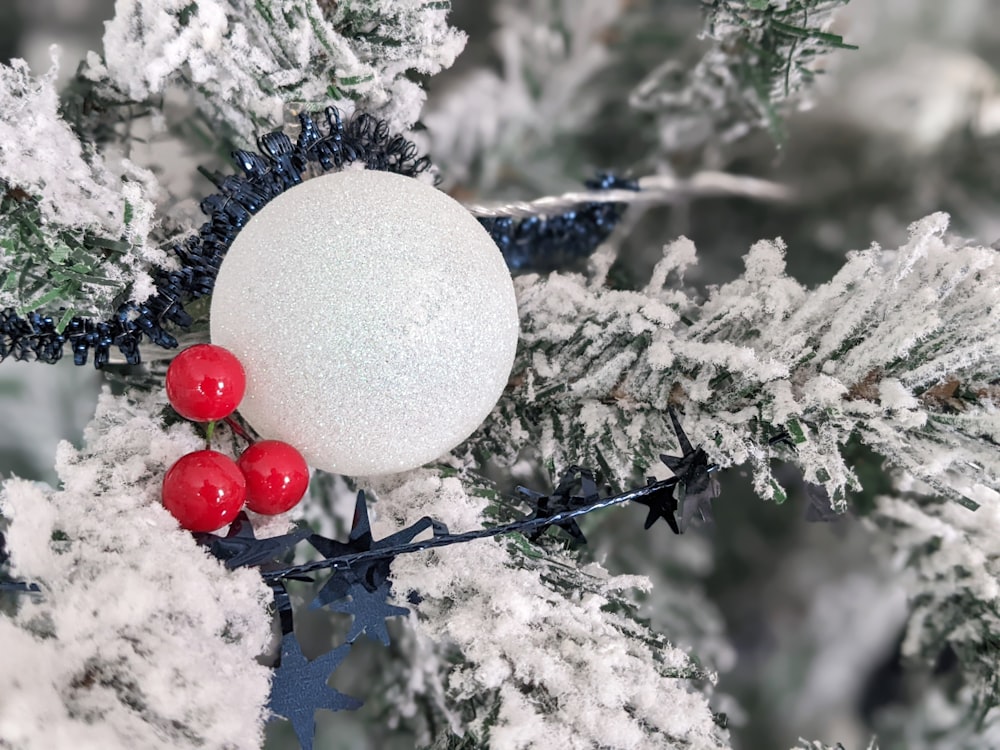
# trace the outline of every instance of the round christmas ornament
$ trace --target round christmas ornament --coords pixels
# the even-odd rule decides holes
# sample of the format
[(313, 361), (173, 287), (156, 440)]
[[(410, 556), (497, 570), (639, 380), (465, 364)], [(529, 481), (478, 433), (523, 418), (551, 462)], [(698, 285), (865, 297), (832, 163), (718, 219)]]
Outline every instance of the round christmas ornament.
[(247, 390), (239, 411), (261, 436), (294, 444), (312, 466), (349, 475), (377, 475), (412, 469), (445, 453), (470, 435), (490, 412), (506, 385), (517, 345), (519, 323), (512, 281), (502, 256), (488, 234), (463, 206), (438, 190), (415, 179), (380, 171), (348, 170), (313, 178), (280, 194), (260, 210), (236, 236), (219, 270), (211, 304), (211, 341), (234, 352), (247, 373)]

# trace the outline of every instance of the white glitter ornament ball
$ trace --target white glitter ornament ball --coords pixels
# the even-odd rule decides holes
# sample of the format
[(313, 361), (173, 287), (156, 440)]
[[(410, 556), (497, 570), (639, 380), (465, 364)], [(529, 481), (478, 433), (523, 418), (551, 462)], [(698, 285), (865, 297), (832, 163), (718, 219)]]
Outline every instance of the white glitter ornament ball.
[(211, 341), (234, 352), (247, 372), (247, 391), (238, 412), (265, 438), (282, 440), (296, 446), (313, 467), (348, 475), (374, 475), (405, 471), (437, 458), (467, 438), (492, 410), (509, 378), (520, 328), (512, 280), (499, 250), (479, 223), (458, 203), (440, 191), (413, 178), (378, 171), (352, 170), (312, 178), (274, 198), (239, 232), (220, 267), (211, 304)]

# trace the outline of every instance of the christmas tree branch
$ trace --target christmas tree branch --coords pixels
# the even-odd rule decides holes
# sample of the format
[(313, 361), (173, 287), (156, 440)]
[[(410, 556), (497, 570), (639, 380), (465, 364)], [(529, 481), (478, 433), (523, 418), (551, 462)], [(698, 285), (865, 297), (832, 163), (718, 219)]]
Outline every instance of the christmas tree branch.
[(0, 619), (0, 641), (4, 644), (3, 667), (0, 671), (0, 724), (5, 742), (24, 748), (62, 747), (70, 735), (77, 744), (114, 748), (139, 745), (154, 749), (256, 747), (261, 741), (271, 671), (255, 662), (270, 641), (269, 592), (255, 570), (228, 571), (198, 548), (158, 501), (163, 473), (177, 457), (203, 446), (203, 440), (186, 422), (164, 428), (165, 394), (161, 390), (117, 398), (105, 392), (79, 451), (64, 441), (56, 459), (61, 488), (10, 478), (0, 486), (0, 511), (10, 524), (5, 533), (13, 576), (39, 585), (40, 596), (19, 596), (16, 610)]
[(933, 495), (931, 487), (902, 473), (897, 479), (898, 496), (878, 496), (867, 522), (878, 529), (895, 561), (913, 609), (901, 647), (901, 655), (907, 662), (926, 669), (953, 658), (958, 681), (946, 671), (931, 684), (925, 702), (948, 706), (948, 711), (915, 709), (906, 726), (897, 727), (910, 746), (918, 746), (921, 735), (944, 737), (948, 747), (965, 750), (993, 745), (1000, 736), (1000, 597), (997, 582), (1000, 560), (1000, 494), (972, 480), (974, 496), (981, 506), (975, 514)]
[[(450, 699), (437, 709), (442, 715), (463, 716), (468, 737), (482, 745), (504, 746), (515, 744), (557, 746), (569, 736), (584, 744), (649, 748), (671, 746), (725, 747), (724, 735), (701, 693), (689, 691), (687, 680), (715, 679), (635, 618), (628, 590), (647, 586), (638, 576), (612, 576), (595, 563), (582, 568), (575, 556), (542, 537), (540, 547), (515, 534), (508, 538), (456, 545), (397, 558), (392, 567), (395, 591), (416, 592), (421, 600), (416, 612), (417, 637), (438, 643), (437, 659)], [(513, 509), (503, 503), (492, 486), (474, 474), (440, 468), (415, 471), (370, 483), (378, 497), (375, 529), (389, 533), (431, 515), (451, 528), (468, 528), (480, 525), (485, 514), (495, 522), (507, 522)], [(427, 653), (413, 671), (428, 670)], [(490, 622), (490, 637), (483, 638), (483, 617)], [(398, 700), (404, 706), (412, 703), (412, 696)]]
[(630, 102), (636, 110), (657, 113), (662, 123), (661, 139), (668, 148), (688, 148), (708, 139), (733, 140), (755, 126), (767, 128), (779, 143), (785, 138), (779, 112), (805, 95), (817, 74), (821, 72), (822, 59), (833, 50), (856, 48), (829, 31), (836, 11), (849, 0), (704, 0), (705, 18), (703, 37), (711, 40), (711, 47), (694, 67), (686, 70), (670, 59), (655, 69), (632, 92)]
[(116, 302), (127, 295), (142, 301), (152, 293), (152, 280), (146, 270), (152, 262), (166, 263), (166, 255), (151, 242), (153, 201), (156, 185), (151, 173), (123, 159), (115, 172), (91, 144), (82, 143), (66, 121), (61, 118), (55, 84), (56, 67), (40, 78), (32, 78), (24, 61), (16, 60), (0, 67), (0, 309), (9, 308), (20, 314), (63, 308), (55, 323), (60, 331), (74, 315), (108, 315)]
[(361, 110), (388, 121), (394, 131), (407, 128), (415, 121), (425, 95), (409, 76), (413, 73), (432, 74), (450, 65), (465, 43), (464, 35), (446, 24), (450, 3), (410, 0), (388, 3), (344, 3), (321, 0), (200, 0), (165, 3), (155, 0), (129, 0), (119, 3), (115, 19), (106, 26), (103, 57), (91, 53), (81, 74), (95, 84), (98, 95), (113, 101), (147, 101), (162, 94), (171, 85), (197, 93), (197, 107), (228, 136), (245, 145), (255, 133), (273, 128), (289, 110), (321, 109), (327, 106)]
[(575, 276), (526, 277), (519, 280), (523, 346), (508, 395), (482, 435), (481, 450), (511, 456), (530, 443), (539, 445), (543, 459), (554, 466), (597, 465), (620, 486), (651, 467), (657, 454), (672, 444), (666, 410), (672, 403), (686, 406), (686, 429), (721, 467), (750, 462), (756, 491), (764, 498), (784, 499), (784, 491), (771, 474), (770, 460), (775, 457), (799, 466), (808, 482), (823, 486), (837, 509), (845, 509), (846, 491), (859, 485), (840, 448), (853, 434), (897, 465), (928, 482), (938, 493), (974, 508), (969, 476), (990, 489), (1000, 486), (1000, 465), (997, 461), (996, 373), (1000, 370), (996, 299), (997, 251), (948, 237), (946, 216), (937, 214), (913, 225), (910, 242), (892, 253), (876, 248), (853, 254), (833, 280), (810, 291), (785, 274), (781, 242), (759, 242), (746, 257), (745, 276), (714, 290), (705, 301), (666, 279), (694, 261), (693, 245), (683, 239), (671, 245), (643, 291), (613, 291)]
[[(525, 2), (492, 4), (493, 20), (497, 28), (491, 39), (499, 64), (473, 68), (438, 94), (420, 118), (427, 125), (433, 159), (442, 169), (446, 187), (456, 183), (489, 191), (501, 182), (515, 182), (535, 193), (570, 187), (584, 161), (571, 141), (589, 128), (602, 103), (592, 82), (616, 60), (611, 45), (615, 21), (626, 11), (626, 4), (599, 0), (548, 1), (532, 0)], [(590, 160), (585, 171), (593, 171)]]

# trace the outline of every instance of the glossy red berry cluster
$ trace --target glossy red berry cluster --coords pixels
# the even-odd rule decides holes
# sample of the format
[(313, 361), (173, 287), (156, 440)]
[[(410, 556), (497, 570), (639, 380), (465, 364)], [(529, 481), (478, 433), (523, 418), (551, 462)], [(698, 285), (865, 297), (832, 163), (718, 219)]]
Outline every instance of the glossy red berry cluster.
[[(300, 501), (308, 488), (309, 474), (305, 460), (295, 448), (281, 441), (267, 440), (251, 444), (236, 462), (224, 454), (208, 449), (186, 454), (165, 473), (162, 489), (162, 503), (184, 528), (196, 532), (214, 531), (230, 523), (245, 505), (253, 512), (270, 515), (286, 512)], [(193, 421), (206, 422), (229, 418), (242, 400), (246, 385), (245, 373), (238, 359), (225, 348), (209, 344), (199, 344), (183, 351), (172, 361), (166, 376), (166, 392), (171, 405), (182, 416)]]

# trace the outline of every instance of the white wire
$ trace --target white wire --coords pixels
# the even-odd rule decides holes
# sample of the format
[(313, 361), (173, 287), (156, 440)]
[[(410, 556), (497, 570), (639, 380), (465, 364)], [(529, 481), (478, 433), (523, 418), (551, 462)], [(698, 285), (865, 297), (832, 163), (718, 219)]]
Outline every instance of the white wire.
[(785, 185), (758, 178), (734, 175), (724, 172), (704, 171), (687, 178), (679, 178), (667, 175), (655, 175), (638, 178), (639, 191), (618, 189), (573, 192), (555, 196), (549, 196), (526, 202), (522, 201), (493, 204), (465, 204), (465, 208), (478, 218), (524, 218), (536, 216), (550, 216), (567, 212), (578, 206), (589, 203), (658, 203), (669, 202), (679, 196), (737, 195), (761, 200), (784, 202), (793, 200), (792, 191)]

